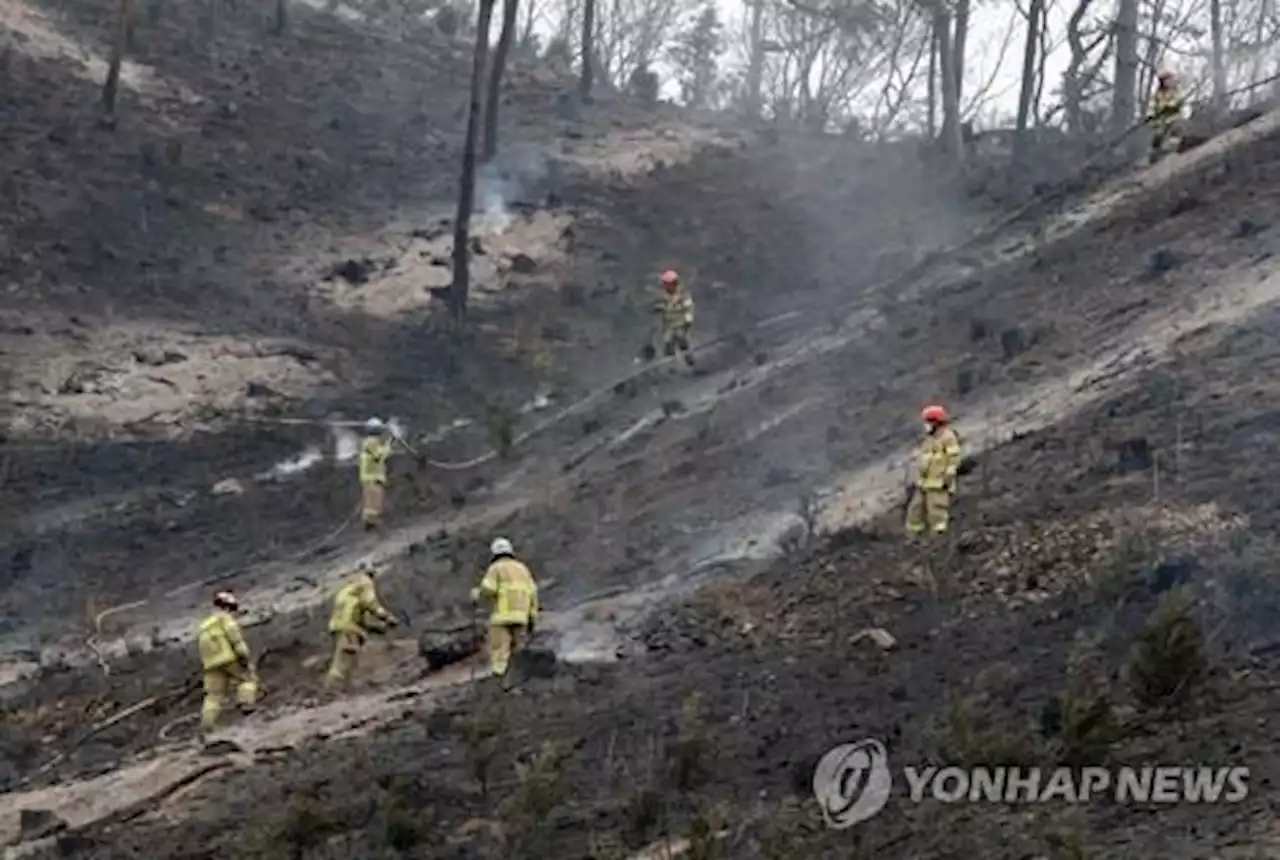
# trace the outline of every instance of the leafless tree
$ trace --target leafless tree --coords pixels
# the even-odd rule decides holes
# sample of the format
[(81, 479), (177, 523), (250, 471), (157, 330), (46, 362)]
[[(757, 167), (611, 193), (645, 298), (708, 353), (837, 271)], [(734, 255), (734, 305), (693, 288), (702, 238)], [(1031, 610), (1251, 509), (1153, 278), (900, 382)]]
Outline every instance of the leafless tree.
[(1226, 72), (1223, 37), (1222, 9), (1221, 0), (1210, 0), (1211, 33), (1212, 47), (1212, 71), (1213, 89), (1212, 104), (1215, 117), (1220, 117), (1225, 113), (1227, 94)]
[(502, 28), (494, 54), (492, 66), (489, 77), (485, 114), (483, 160), (487, 163), (497, 155), (499, 140), (499, 118), (501, 87), (508, 58), (518, 25), (518, 0), (504, 0)]
[(1028, 123), (1032, 113), (1033, 100), (1036, 94), (1038, 71), (1037, 55), (1040, 47), (1045, 5), (1044, 0), (1030, 0), (1027, 17), (1023, 62), (1016, 125), (1015, 152), (1015, 163), (1021, 164), (1025, 163), (1028, 146)]
[(135, 24), (136, 10), (135, 0), (118, 0), (116, 32), (113, 38), (107, 73), (102, 92), (102, 106), (106, 118), (114, 118), (122, 66), (128, 44), (132, 43)]
[(597, 46), (595, 17), (596, 5), (596, 0), (584, 0), (581, 39), (581, 58), (580, 97), (585, 101), (591, 97), (597, 58)]
[(474, 204), (477, 141), (481, 108), (481, 98), (488, 57), (489, 30), (495, 0), (479, 0), (479, 11), (475, 37), (468, 117), (464, 141), (459, 195), (454, 227), (452, 258), (452, 280), (447, 294), (453, 319), (460, 329), (465, 323), (469, 297), (469, 227)]
[(1134, 120), (1138, 65), (1138, 16), (1139, 0), (1119, 0), (1115, 24), (1116, 38), (1115, 72), (1112, 97), (1111, 128), (1113, 134), (1117, 136), (1123, 134)]
[(959, 95), (957, 86), (960, 79), (957, 74), (953, 23), (950, 11), (942, 0), (922, 0), (933, 18), (937, 42), (938, 67), (943, 121), (940, 138), (944, 149), (957, 161), (963, 160), (964, 150), (961, 124)]
[(636, 70), (652, 68), (663, 52), (675, 31), (681, 13), (688, 5), (679, 0), (608, 0), (594, 21), (594, 60), (600, 77), (616, 87), (622, 87)]

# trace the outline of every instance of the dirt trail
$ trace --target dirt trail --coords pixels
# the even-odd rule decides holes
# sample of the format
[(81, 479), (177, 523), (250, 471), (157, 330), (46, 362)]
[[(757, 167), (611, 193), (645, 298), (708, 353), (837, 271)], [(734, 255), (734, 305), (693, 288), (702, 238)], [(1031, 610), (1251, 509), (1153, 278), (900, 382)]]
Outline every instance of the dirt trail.
[[(202, 751), (191, 743), (161, 745), (141, 760), (93, 778), (26, 792), (14, 792), (0, 796), (0, 844), (17, 844), (21, 833), (20, 819), (23, 809), (52, 812), (74, 830), (108, 819), (158, 814), (162, 803), (179, 801), (177, 792), (229, 769), (251, 767), (256, 759), (284, 753), (311, 739), (340, 739), (367, 733), (431, 702), (474, 678), (475, 667), (461, 663), (421, 681), (307, 706), (295, 705), (254, 715), (210, 735), (211, 750)], [(393, 672), (402, 665), (394, 663), (386, 669)]]

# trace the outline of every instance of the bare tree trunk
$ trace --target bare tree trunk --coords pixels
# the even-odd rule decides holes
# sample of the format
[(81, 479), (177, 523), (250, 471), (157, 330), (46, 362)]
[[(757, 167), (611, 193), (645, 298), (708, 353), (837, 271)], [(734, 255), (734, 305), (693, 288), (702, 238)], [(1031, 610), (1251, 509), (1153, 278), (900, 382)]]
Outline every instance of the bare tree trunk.
[(958, 0), (956, 6), (954, 30), (954, 45), (953, 49), (954, 61), (956, 98), (958, 103), (963, 101), (963, 92), (967, 37), (970, 15), (970, 0)]
[(763, 41), (763, 12), (764, 0), (753, 0), (751, 7), (750, 38), (748, 65), (745, 76), (745, 99), (748, 115), (754, 119), (761, 115), (761, 96), (764, 60)]
[(593, 87), (595, 42), (595, 0), (585, 0), (583, 14), (581, 42), (582, 48), (581, 65), (580, 96), (584, 102), (590, 98)]
[(935, 24), (938, 37), (938, 53), (943, 121), (942, 128), (942, 142), (944, 148), (958, 164), (964, 160), (963, 132), (961, 126), (956, 74), (954, 48), (952, 37), (950, 14), (940, 5), (935, 13)]
[(1215, 122), (1226, 114), (1227, 91), (1225, 62), (1223, 46), (1223, 34), (1221, 0), (1210, 0), (1211, 33), (1212, 45), (1212, 108)]
[(1118, 136), (1126, 132), (1135, 119), (1135, 98), (1137, 79), (1138, 55), (1137, 38), (1138, 0), (1120, 0), (1115, 24), (1116, 36), (1116, 61), (1112, 105), (1111, 128), (1113, 134)]
[(287, 31), (288, 23), (288, 0), (276, 0), (276, 12), (274, 24), (274, 33), (277, 35), (282, 35)]
[(475, 39), (469, 109), (464, 145), (459, 197), (455, 220), (452, 256), (452, 279), (448, 293), (450, 309), (454, 320), (460, 329), (465, 324), (469, 295), (469, 229), (474, 200), (476, 165), (476, 147), (480, 118), (482, 90), (487, 63), (489, 30), (495, 0), (480, 0)]
[(1070, 59), (1063, 78), (1063, 104), (1067, 130), (1075, 135), (1083, 132), (1082, 109), (1084, 82), (1082, 78), (1084, 65), (1088, 54), (1083, 42), (1082, 26), (1092, 0), (1080, 0), (1069, 18), (1067, 31)]
[(517, 27), (518, 0), (504, 0), (502, 29), (495, 51), (488, 84), (488, 91), (485, 115), (485, 129), (483, 149), (483, 162), (488, 163), (496, 156), (499, 143), (499, 115), (501, 86), (510, 49)]
[(1028, 122), (1036, 89), (1037, 73), (1037, 60), (1040, 24), (1044, 0), (1030, 0), (1028, 15), (1021, 84), (1016, 123), (1015, 152), (1014, 165), (1025, 165), (1029, 142)]
[(122, 64), (127, 46), (131, 42), (134, 23), (134, 0), (118, 0), (118, 11), (117, 30), (112, 45), (108, 69), (102, 92), (102, 105), (104, 113), (108, 118), (114, 117), (115, 113)]
[(930, 50), (928, 70), (927, 93), (927, 135), (930, 142), (937, 138), (937, 103), (938, 43), (936, 23), (930, 27)]

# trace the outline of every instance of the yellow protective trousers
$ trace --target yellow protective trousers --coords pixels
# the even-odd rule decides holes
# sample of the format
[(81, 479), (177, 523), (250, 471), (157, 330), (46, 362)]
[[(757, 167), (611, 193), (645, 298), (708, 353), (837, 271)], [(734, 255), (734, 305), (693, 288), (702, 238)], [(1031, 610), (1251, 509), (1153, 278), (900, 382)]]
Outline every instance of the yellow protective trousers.
[(927, 530), (939, 534), (947, 532), (949, 525), (949, 516), (952, 494), (944, 489), (928, 490), (917, 487), (913, 493), (907, 508), (906, 528), (912, 534), (922, 534)]
[(356, 633), (341, 632), (333, 634), (334, 648), (325, 682), (330, 686), (345, 686), (358, 669), (359, 654), (364, 645), (365, 637)]
[(519, 652), (526, 638), (527, 629), (525, 625), (511, 624), (494, 624), (489, 627), (489, 658), (491, 675), (501, 677), (506, 675), (512, 656)]
[(689, 338), (690, 330), (689, 326), (680, 325), (667, 328), (663, 330), (663, 351), (665, 356), (669, 357), (678, 355), (685, 364), (692, 364), (691, 347)]
[(383, 483), (370, 481), (362, 484), (362, 499), (361, 514), (363, 522), (367, 527), (377, 526), (380, 522), (385, 500), (385, 487)]
[(223, 708), (224, 700), (233, 686), (237, 700), (242, 709), (248, 709), (256, 702), (258, 693), (258, 681), (253, 672), (242, 665), (233, 663), (216, 669), (205, 671), (203, 677), (204, 697), (201, 716), (201, 729), (206, 730), (211, 729), (217, 722)]

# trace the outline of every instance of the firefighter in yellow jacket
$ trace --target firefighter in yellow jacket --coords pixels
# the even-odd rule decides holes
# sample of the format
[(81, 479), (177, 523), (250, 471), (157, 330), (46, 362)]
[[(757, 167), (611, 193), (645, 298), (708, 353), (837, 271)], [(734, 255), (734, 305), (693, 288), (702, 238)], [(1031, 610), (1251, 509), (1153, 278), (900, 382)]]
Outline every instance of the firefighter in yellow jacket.
[(258, 680), (245, 639), (234, 615), (239, 609), (238, 599), (230, 591), (220, 591), (213, 598), (215, 611), (201, 622), (198, 634), (198, 646), (203, 668), (204, 697), (200, 725), (202, 735), (213, 728), (221, 713), (226, 695), (234, 687), (238, 703), (242, 711), (249, 711), (256, 702), (258, 694)]
[(379, 525), (384, 504), (387, 479), (387, 461), (392, 453), (393, 443), (388, 425), (374, 416), (365, 423), (366, 435), (359, 448), (359, 476), (362, 489), (361, 515), (366, 530), (374, 529)]
[(1176, 148), (1184, 100), (1181, 92), (1171, 71), (1163, 70), (1159, 73), (1157, 86), (1152, 96), (1150, 109), (1145, 121), (1153, 126), (1153, 133), (1151, 149), (1151, 162), (1158, 161), (1168, 148)]
[(489, 655), (491, 676), (506, 677), (511, 657), (519, 651), (533, 633), (539, 609), (537, 585), (529, 568), (515, 557), (511, 541), (500, 536), (491, 543), (491, 561), (479, 586), (471, 591), (472, 602), (478, 602), (482, 597), (492, 601), (493, 607), (489, 621)]
[(684, 364), (692, 369), (694, 365), (689, 337), (694, 320), (694, 304), (692, 298), (682, 289), (678, 273), (673, 270), (667, 270), (661, 274), (662, 295), (655, 305), (655, 313), (659, 314), (662, 328), (663, 351), (665, 356), (679, 355)]
[(399, 621), (388, 612), (378, 599), (374, 580), (376, 569), (371, 563), (362, 563), (353, 579), (338, 590), (328, 628), (334, 645), (326, 682), (329, 687), (345, 685), (357, 668), (359, 655), (371, 631), (371, 623), (394, 627)]
[(946, 533), (949, 526), (949, 512), (956, 489), (957, 476), (961, 455), (958, 437), (950, 427), (948, 415), (941, 405), (931, 405), (924, 409), (921, 416), (925, 427), (925, 435), (918, 454), (918, 477), (908, 505), (906, 527), (911, 534), (923, 534), (927, 529), (936, 534)]

